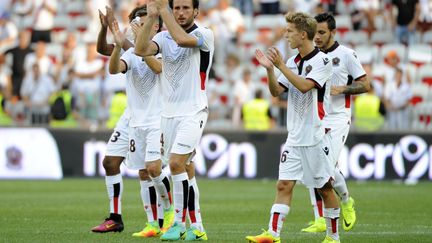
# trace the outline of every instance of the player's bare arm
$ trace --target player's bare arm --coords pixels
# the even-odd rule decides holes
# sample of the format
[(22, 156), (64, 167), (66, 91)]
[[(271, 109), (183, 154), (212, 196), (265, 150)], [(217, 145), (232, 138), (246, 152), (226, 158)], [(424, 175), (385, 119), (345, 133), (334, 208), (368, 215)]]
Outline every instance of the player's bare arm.
[(118, 24), (116, 20), (114, 20), (112, 24), (112, 28), (114, 36), (114, 39), (116, 44), (112, 53), (111, 56), (109, 64), (109, 70), (110, 74), (116, 74), (121, 72), (125, 72), (127, 67), (126, 66), (125, 62), (120, 60), (120, 52), (125, 40), (124, 36), (119, 30)]
[(257, 49), (255, 52), (257, 60), (259, 61), (260, 65), (266, 68), (268, 80), (268, 84), (270, 92), (273, 97), (277, 97), (285, 91), (285, 90), (278, 82), (276, 76), (274, 72), (274, 67), (273, 63), (269, 60), (261, 50)]
[(114, 48), (114, 45), (112, 44), (108, 44), (106, 40), (108, 25), (107, 16), (103, 14), (100, 10), (98, 10), (99, 14), (100, 24), (101, 22), (101, 28), (98, 34), (97, 43), (97, 52), (102, 55), (109, 56), (110, 56)]
[(275, 47), (272, 47), (268, 49), (267, 53), (269, 60), (273, 63), (275, 67), (279, 69), (282, 73), (297, 89), (303, 93), (307, 92), (315, 87), (315, 83), (311, 80), (302, 78), (302, 77), (292, 72), (283, 62), (282, 56), (279, 50)]
[(137, 33), (135, 47), (135, 54), (142, 57), (149, 56), (153, 56), (158, 53), (159, 49), (156, 43), (151, 40), (152, 34), (153, 33), (152, 29), (158, 17), (157, 9), (153, 1), (149, 1), (147, 5), (147, 18), (143, 26), (138, 26), (132, 23), (132, 28), (137, 30)]
[(363, 76), (355, 80), (352, 84), (344, 86), (332, 86), (331, 89), (331, 95), (347, 94), (352, 95), (364, 93), (368, 92), (370, 89), (370, 81), (368, 80), (366, 75)]
[[(155, 0), (156, 5), (159, 12), (169, 32), (178, 45), (182, 47), (191, 47), (189, 48), (197, 47), (199, 40), (195, 37), (188, 34), (185, 31), (176, 21), (173, 15), (168, 8), (168, 0)], [(173, 11), (194, 11), (191, 5), (175, 5)]]

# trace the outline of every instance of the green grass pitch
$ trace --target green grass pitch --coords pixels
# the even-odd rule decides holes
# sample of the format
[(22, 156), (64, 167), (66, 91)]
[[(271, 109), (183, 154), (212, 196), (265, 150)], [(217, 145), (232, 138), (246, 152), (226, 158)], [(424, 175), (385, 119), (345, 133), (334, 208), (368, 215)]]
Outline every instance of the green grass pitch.
[[(146, 221), (139, 194), (139, 183), (134, 179), (125, 179), (124, 195), (122, 200), (125, 229), (122, 233), (95, 234), (90, 232), (90, 228), (102, 222), (109, 209), (104, 179), (67, 179), (60, 181), (0, 181), (0, 242), (159, 242), (159, 239), (138, 239), (130, 237), (133, 232), (141, 230)], [(357, 224), (352, 232), (344, 232), (341, 228), (341, 242), (432, 242), (432, 182), (422, 182), (414, 186), (390, 182), (350, 182), (349, 186), (352, 196), (356, 199)], [(211, 180), (199, 179), (204, 225), (209, 237), (209, 242), (246, 242), (245, 235), (260, 233), (261, 228), (267, 228), (269, 213), (275, 193), (275, 180)], [(299, 232), (313, 217), (307, 190), (299, 184), (295, 189), (291, 211), (285, 222), (281, 242), (321, 242), (325, 234), (309, 234)]]

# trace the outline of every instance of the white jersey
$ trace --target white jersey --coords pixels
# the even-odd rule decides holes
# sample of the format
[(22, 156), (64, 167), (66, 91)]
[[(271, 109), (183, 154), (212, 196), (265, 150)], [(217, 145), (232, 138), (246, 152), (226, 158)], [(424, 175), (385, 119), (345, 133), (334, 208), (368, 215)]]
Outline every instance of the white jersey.
[[(341, 86), (350, 85), (354, 81), (366, 75), (365, 71), (356, 55), (355, 51), (335, 42), (333, 46), (328, 49), (325, 53), (330, 56), (333, 69), (333, 73), (330, 84), (328, 87), (330, 90), (330, 86)], [(351, 118), (351, 95), (342, 94), (335, 96), (329, 96), (330, 101), (325, 103), (330, 105), (326, 107), (327, 115), (324, 120), (325, 124), (347, 124)]]
[(126, 75), (127, 79), (126, 89), (127, 97), (127, 104), (130, 115), (130, 119), (129, 126), (133, 127), (142, 126), (160, 126), (160, 115), (162, 110), (161, 103), (162, 99), (160, 93), (159, 75), (155, 74), (144, 61), (143, 58), (134, 54), (134, 48), (130, 48), (121, 56), (121, 60), (124, 61), (127, 67)]
[(279, 84), (286, 88), (288, 93), (287, 123), (288, 135), (286, 144), (289, 146), (312, 146), (318, 144), (326, 133), (322, 121), (325, 115), (324, 102), (324, 96), (329, 95), (326, 84), (330, 79), (332, 72), (329, 56), (321, 52), (317, 48), (303, 58), (298, 55), (290, 58), (287, 62), (287, 67), (296, 74), (306, 79), (314, 81), (316, 87), (303, 94), (303, 93), (293, 86), (282, 73), (278, 80)]
[(163, 96), (164, 108), (162, 112), (162, 116), (167, 117), (186, 116), (193, 115), (208, 107), (208, 103), (206, 91), (208, 76), (213, 57), (214, 49), (214, 38), (213, 33), (210, 29), (194, 25), (187, 31), (189, 35), (195, 36), (198, 40), (198, 44), (196, 48), (185, 48), (178, 46), (167, 30), (154, 35), (153, 41), (159, 46), (159, 51), (162, 55), (163, 67), (161, 78), (161, 83)]

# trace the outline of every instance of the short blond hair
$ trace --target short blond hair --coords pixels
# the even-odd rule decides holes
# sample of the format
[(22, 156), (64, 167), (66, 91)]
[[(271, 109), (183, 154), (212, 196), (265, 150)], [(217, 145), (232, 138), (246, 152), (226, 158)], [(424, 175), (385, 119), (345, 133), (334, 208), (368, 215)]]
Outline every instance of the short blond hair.
[(317, 26), (317, 22), (314, 18), (309, 15), (305, 13), (299, 12), (288, 12), (285, 16), (287, 23), (291, 23), (295, 25), (296, 29), (300, 31), (305, 31), (309, 40), (313, 40), (314, 37), (316, 32)]

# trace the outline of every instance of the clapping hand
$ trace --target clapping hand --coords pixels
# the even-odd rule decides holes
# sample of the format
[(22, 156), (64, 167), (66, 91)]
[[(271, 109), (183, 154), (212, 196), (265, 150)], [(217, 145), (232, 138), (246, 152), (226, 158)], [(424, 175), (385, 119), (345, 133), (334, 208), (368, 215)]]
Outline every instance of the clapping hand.
[(257, 49), (255, 52), (256, 59), (257, 59), (260, 64), (261, 65), (267, 69), (273, 68), (274, 65), (273, 64), (266, 56), (261, 50)]

